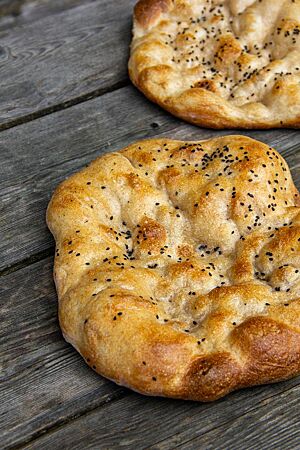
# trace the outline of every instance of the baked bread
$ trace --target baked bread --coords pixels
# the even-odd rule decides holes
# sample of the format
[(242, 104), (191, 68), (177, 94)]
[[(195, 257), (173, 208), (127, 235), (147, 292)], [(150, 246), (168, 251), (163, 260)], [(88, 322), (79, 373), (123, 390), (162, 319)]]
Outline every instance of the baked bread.
[(200, 126), (216, 128), (251, 128), (300, 127), (300, 0), (140, 0), (135, 7), (133, 33), (129, 71), (131, 80), (147, 97), (178, 117)]
[(55, 192), (48, 207), (47, 221), (56, 241), (55, 278), (59, 300), (59, 320), (65, 338), (76, 348), (95, 371), (112, 380), (142, 393), (205, 401), (214, 400), (238, 388), (286, 379), (300, 373), (300, 213), (298, 192), (294, 185), (286, 162), (276, 151), (264, 144), (243, 136), (227, 136), (200, 142), (184, 142), (166, 139), (157, 139), (138, 142), (119, 152), (106, 154), (62, 183)]

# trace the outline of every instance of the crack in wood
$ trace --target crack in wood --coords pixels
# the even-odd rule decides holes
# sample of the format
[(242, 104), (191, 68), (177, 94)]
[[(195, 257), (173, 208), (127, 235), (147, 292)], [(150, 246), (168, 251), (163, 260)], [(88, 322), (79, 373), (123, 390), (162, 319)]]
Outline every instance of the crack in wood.
[[(189, 443), (198, 438), (216, 431), (216, 430), (221, 429), (226, 425), (232, 424), (244, 417), (252, 414), (260, 409), (265, 406), (265, 404), (273, 399), (277, 399), (279, 395), (285, 394), (292, 390), (297, 389), (300, 384), (296, 382), (296, 384), (292, 386), (282, 390), (279, 394), (277, 392), (266, 397), (259, 401), (258, 405), (251, 408), (235, 417), (225, 420), (217, 425), (198, 434), (192, 438), (185, 440), (181, 440), (179, 444), (172, 443), (172, 448), (178, 448)], [(153, 443), (149, 449), (149, 450), (153, 449), (153, 450), (158, 448), (159, 444), (166, 442), (172, 437), (179, 435), (181, 433), (176, 433), (166, 439), (161, 440)]]
[(6, 267), (0, 271), (0, 277), (8, 275), (16, 271), (40, 261), (50, 256), (54, 256), (54, 247), (49, 247), (51, 248), (46, 249), (34, 254), (29, 257), (15, 263), (7, 267)]
[(97, 409), (122, 399), (132, 394), (132, 392), (124, 388), (120, 388), (110, 394), (103, 400), (97, 404), (90, 405), (88, 408), (82, 410), (77, 413), (65, 418), (60, 420), (58, 419), (56, 422), (37, 431), (30, 436), (21, 443), (12, 447), (7, 447), (7, 450), (9, 449), (20, 450), (26, 446), (30, 443), (31, 444), (36, 441), (42, 436), (47, 433), (48, 434), (56, 431), (60, 428), (75, 420), (92, 412)]
[(55, 105), (37, 111), (24, 116), (19, 117), (8, 122), (0, 124), (0, 132), (9, 129), (32, 121), (53, 113), (66, 109), (84, 102), (104, 95), (118, 90), (127, 86), (131, 83), (128, 78), (127, 78), (108, 87), (100, 88), (77, 97)]

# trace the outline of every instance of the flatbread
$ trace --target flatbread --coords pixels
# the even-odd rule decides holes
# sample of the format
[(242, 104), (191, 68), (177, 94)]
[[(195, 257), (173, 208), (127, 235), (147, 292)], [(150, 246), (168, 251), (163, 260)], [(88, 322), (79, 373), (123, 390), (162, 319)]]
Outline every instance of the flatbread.
[(56, 241), (55, 278), (59, 300), (59, 320), (65, 339), (75, 347), (94, 370), (117, 383), (147, 394), (205, 401), (214, 400), (238, 388), (287, 379), (300, 373), (300, 220), (299, 195), (294, 185), (286, 162), (276, 151), (264, 144), (243, 136), (227, 136), (200, 142), (184, 142), (166, 139), (158, 139), (136, 142), (119, 152), (106, 154), (62, 183), (56, 190), (48, 207), (47, 221)]
[(300, 127), (300, 0), (144, 0), (140, 0), (135, 7), (133, 33), (129, 71), (131, 80), (147, 97), (178, 117), (200, 126), (215, 128), (249, 128)]

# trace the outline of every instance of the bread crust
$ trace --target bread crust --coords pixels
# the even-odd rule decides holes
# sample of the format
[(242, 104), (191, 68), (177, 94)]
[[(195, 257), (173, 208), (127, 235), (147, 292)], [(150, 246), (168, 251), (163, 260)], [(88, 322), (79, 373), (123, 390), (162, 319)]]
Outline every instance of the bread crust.
[(133, 35), (129, 65), (129, 74), (133, 84), (150, 99), (174, 115), (199, 126), (218, 129), (227, 128), (264, 129), (276, 127), (300, 128), (300, 24), (299, 20), (300, 0), (239, 0), (225, 0), (221, 2), (194, 0), (140, 0), (136, 5), (134, 11)]
[(89, 365), (101, 375), (141, 393), (202, 401), (213, 401), (238, 388), (287, 379), (300, 373), (300, 219), (299, 194), (293, 183), (287, 164), (275, 150), (262, 143), (243, 136), (226, 136), (199, 142), (186, 142), (163, 139), (148, 140), (135, 143), (121, 151), (104, 155), (62, 183), (54, 193), (47, 210), (47, 223), (56, 240), (56, 250), (54, 274), (59, 300), (59, 319), (64, 336), (81, 354)]

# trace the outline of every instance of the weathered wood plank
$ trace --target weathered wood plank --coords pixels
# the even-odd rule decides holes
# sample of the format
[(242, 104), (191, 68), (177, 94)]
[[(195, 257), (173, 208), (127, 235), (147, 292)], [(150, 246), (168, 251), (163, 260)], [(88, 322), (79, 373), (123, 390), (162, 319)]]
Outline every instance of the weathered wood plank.
[(30, 23), (50, 15), (56, 14), (83, 4), (91, 3), (94, 0), (0, 0), (0, 31), (7, 29), (11, 29), (14, 27)]
[(251, 389), (233, 394), (222, 400), (211, 404), (201, 404), (156, 398), (146, 398), (135, 394), (97, 409), (77, 419), (29, 444), (26, 449), (37, 450), (42, 448), (46, 450), (59, 447), (77, 449), (130, 449), (134, 448), (141, 449), (171, 450), (175, 448), (198, 449), (244, 449), (297, 448), (299, 433), (299, 412), (298, 407), (300, 388), (299, 379), (278, 385)]
[(0, 357), (1, 362), (0, 389), (0, 408), (1, 448), (12, 448), (45, 431), (50, 427), (56, 426), (64, 421), (95, 407), (124, 395), (125, 390), (100, 377), (87, 367), (80, 357), (62, 338), (57, 321), (57, 301), (52, 278), (52, 257), (0, 279), (1, 304)]
[(116, 2), (108, 2), (104, 0), (96, 0), (59, 13), (51, 15), (37, 21), (1, 32), (0, 65), (1, 88), (0, 127), (5, 127), (21, 118), (28, 120), (42, 110), (51, 111), (51, 108), (86, 97), (96, 91), (101, 91), (127, 81), (127, 67), (128, 51), (131, 35), (131, 19), (134, 0), (120, 0)]
[[(250, 389), (235, 393), (220, 401), (210, 404), (201, 404), (146, 397), (134, 394), (102, 378), (89, 369), (75, 351), (63, 341), (57, 322), (57, 302), (52, 277), (52, 257), (0, 278), (0, 293), (2, 301), (0, 320), (1, 325), (0, 338), (1, 381), (0, 386), (0, 408), (1, 448), (13, 448), (37, 438), (33, 448), (58, 448), (61, 441), (64, 448), (87, 448), (85, 443), (90, 442), (97, 448), (128, 448), (144, 448), (153, 445), (162, 450), (184, 443), (226, 423), (248, 412), (264, 406), (264, 414), (269, 414), (273, 409), (273, 398), (278, 396), (281, 400), (280, 415), (294, 408), (294, 388), (299, 397), (299, 378), (283, 383)], [(38, 439), (48, 431), (50, 435), (46, 438)], [(102, 407), (113, 400), (115, 405)], [(289, 419), (294, 423), (294, 412)], [(129, 394), (129, 399), (119, 399)], [(71, 421), (82, 415), (82, 419)], [(229, 434), (228, 441), (233, 438)]]
[[(299, 394), (299, 378), (271, 386), (260, 387), (235, 393), (220, 401), (208, 404), (144, 397), (121, 388), (102, 378), (89, 369), (73, 349), (62, 340), (57, 321), (57, 303), (52, 278), (52, 257), (1, 278), (1, 296), (3, 303), (1, 312), (0, 357), (2, 362), (0, 392), (1, 426), (1, 448), (14, 448), (33, 439), (38, 439), (32, 448), (59, 448), (59, 441), (63, 448), (86, 448), (87, 442), (96, 448), (144, 448), (156, 444), (159, 449), (172, 448), (199, 436), (236, 418), (245, 413), (255, 414), (256, 409), (262, 407), (265, 414), (273, 412), (273, 399), (279, 397), (281, 404), (280, 414), (293, 409), (295, 396)], [(292, 424), (295, 416), (290, 414)], [(49, 430), (49, 435), (40, 439)]]
[(232, 420), (225, 424), (215, 428), (197, 439), (189, 439), (189, 441), (181, 445), (180, 437), (178, 437), (180, 446), (173, 446), (172, 440), (165, 442), (165, 446), (158, 445), (153, 448), (160, 449), (179, 448), (183, 450), (193, 450), (196, 448), (204, 448), (208, 450), (225, 450), (229, 449), (236, 450), (244, 450), (246, 447), (252, 450), (285, 449), (294, 450), (299, 449), (300, 435), (300, 425), (299, 406), (300, 384), (298, 386), (267, 400), (265, 405)]
[[(119, 149), (133, 141), (163, 134), (173, 138), (190, 139), (202, 139), (218, 135), (235, 133), (227, 130), (219, 131), (197, 128), (176, 119), (149, 102), (131, 86), (114, 92), (22, 125), (0, 133), (0, 185), (2, 204), (0, 212), (0, 221), (2, 232), (0, 243), (0, 250), (2, 257), (0, 264), (0, 270), (48, 248), (54, 244), (45, 224), (45, 210), (53, 190), (60, 181), (102, 153)], [(300, 141), (299, 132), (295, 130), (270, 130), (268, 131), (244, 131), (245, 134), (268, 143), (280, 151), (290, 165), (296, 183), (300, 188)]]
[(300, 381), (298, 386), (289, 389), (263, 402), (262, 406), (259, 407), (253, 411), (242, 413), (241, 416), (229, 421), (221, 426), (218, 426), (202, 436), (194, 438), (189, 437), (189, 441), (182, 445), (181, 436), (177, 436), (178, 445), (173, 446), (174, 440), (170, 440), (153, 447), (160, 450), (174, 448), (179, 448), (183, 450), (192, 450), (196, 448), (204, 448), (208, 450), (225, 450), (230, 449), (237, 450), (252, 449), (250, 450), (286, 449), (293, 450), (299, 449), (300, 437), (300, 422), (299, 407)]

